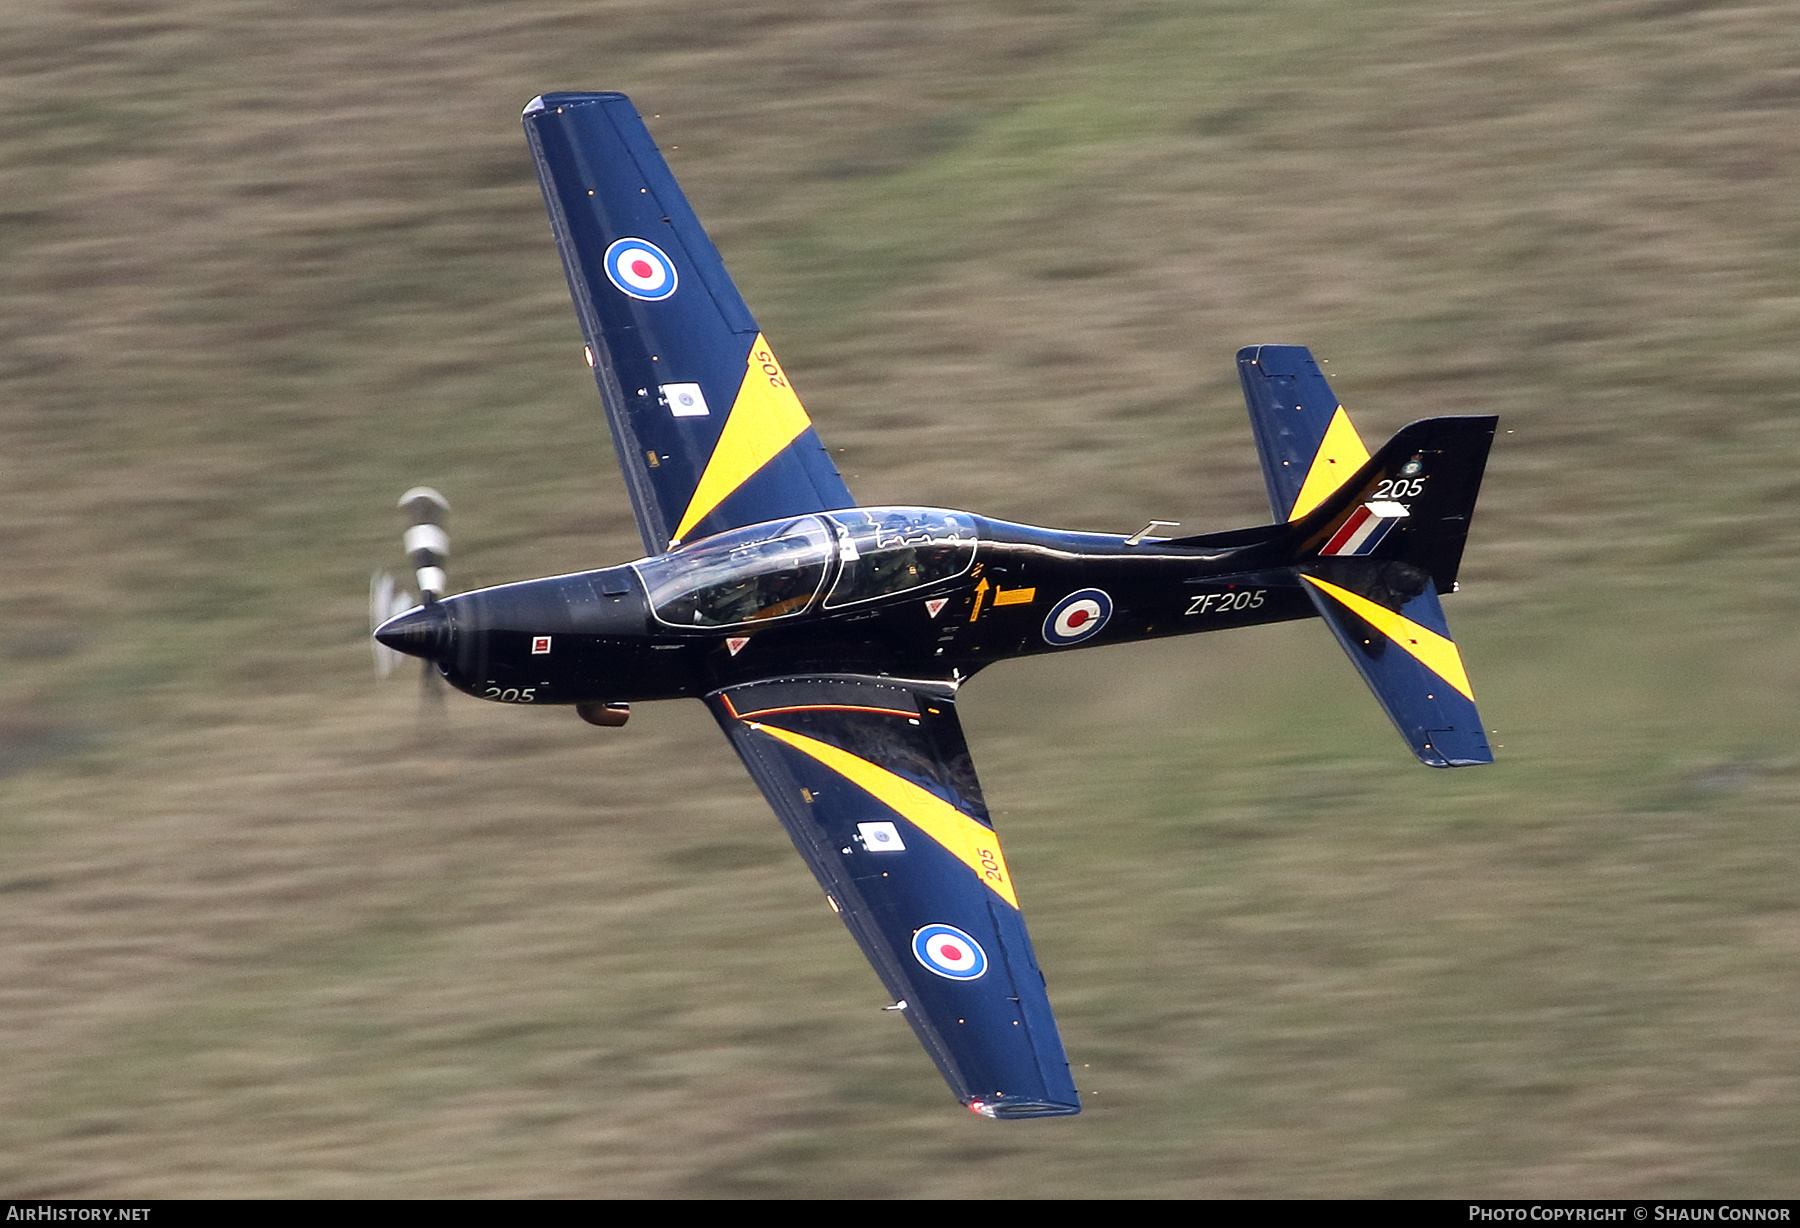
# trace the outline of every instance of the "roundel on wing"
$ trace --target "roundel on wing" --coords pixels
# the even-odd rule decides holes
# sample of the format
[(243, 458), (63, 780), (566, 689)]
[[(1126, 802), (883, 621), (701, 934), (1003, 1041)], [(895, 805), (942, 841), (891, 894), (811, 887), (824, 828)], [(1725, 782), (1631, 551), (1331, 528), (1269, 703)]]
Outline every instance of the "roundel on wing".
[(615, 287), (630, 297), (645, 301), (661, 301), (674, 295), (679, 278), (675, 265), (659, 247), (642, 238), (628, 237), (614, 241), (606, 250), (603, 261), (606, 274)]
[(989, 960), (980, 945), (966, 933), (948, 924), (935, 923), (923, 927), (915, 933), (912, 946), (915, 956), (924, 967), (940, 976), (953, 980), (968, 981), (980, 978), (987, 970)]
[(1101, 590), (1089, 588), (1072, 593), (1055, 604), (1045, 619), (1042, 636), (1052, 646), (1069, 646), (1089, 639), (1102, 629), (1112, 614), (1113, 604), (1110, 596)]

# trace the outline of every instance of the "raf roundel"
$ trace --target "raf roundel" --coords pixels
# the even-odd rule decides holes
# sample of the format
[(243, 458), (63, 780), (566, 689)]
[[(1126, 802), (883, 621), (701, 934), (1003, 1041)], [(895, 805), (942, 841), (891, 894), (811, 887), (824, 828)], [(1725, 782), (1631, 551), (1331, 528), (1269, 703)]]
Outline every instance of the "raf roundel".
[(1102, 590), (1089, 588), (1077, 591), (1057, 602), (1045, 619), (1042, 634), (1045, 641), (1054, 646), (1068, 646), (1082, 642), (1097, 634), (1106, 624), (1113, 610), (1113, 603), (1109, 595)]
[(984, 975), (989, 964), (984, 950), (968, 934), (950, 925), (935, 923), (923, 927), (915, 933), (912, 946), (915, 956), (924, 967), (942, 977), (960, 981), (972, 981)]
[(613, 242), (606, 250), (603, 261), (606, 274), (614, 286), (628, 296), (645, 301), (661, 301), (673, 295), (677, 289), (678, 277), (675, 265), (661, 249), (643, 238), (626, 237)]

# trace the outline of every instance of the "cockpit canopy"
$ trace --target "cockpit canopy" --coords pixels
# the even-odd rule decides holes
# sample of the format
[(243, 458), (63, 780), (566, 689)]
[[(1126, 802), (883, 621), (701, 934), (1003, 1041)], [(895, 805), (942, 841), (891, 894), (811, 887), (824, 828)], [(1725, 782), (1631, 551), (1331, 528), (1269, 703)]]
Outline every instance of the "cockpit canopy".
[(842, 565), (825, 605), (834, 608), (907, 590), (963, 574), (972, 563), (978, 539), (974, 518), (962, 513), (922, 508), (871, 508), (836, 512), (829, 514), (839, 533), (838, 556)]
[(761, 524), (717, 534), (680, 549), (636, 563), (657, 620), (677, 627), (718, 627), (771, 620), (802, 613), (830, 583), (824, 606), (834, 608), (882, 597), (960, 575), (973, 563), (978, 537), (974, 518), (963, 513), (923, 508), (854, 509)]
[(810, 604), (824, 581), (835, 539), (823, 520), (815, 514), (790, 521), (766, 523), (717, 534), (680, 549), (636, 564), (647, 588), (651, 607), (659, 621), (682, 627), (712, 627), (767, 620), (801, 612)]

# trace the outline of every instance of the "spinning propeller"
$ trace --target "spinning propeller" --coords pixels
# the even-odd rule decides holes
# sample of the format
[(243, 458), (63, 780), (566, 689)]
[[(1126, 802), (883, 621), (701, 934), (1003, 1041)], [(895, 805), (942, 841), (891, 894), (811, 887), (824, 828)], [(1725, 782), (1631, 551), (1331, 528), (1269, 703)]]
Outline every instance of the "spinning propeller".
[[(422, 607), (430, 608), (447, 592), (447, 578), (444, 566), (449, 554), (449, 538), (443, 525), (450, 511), (448, 501), (434, 489), (416, 486), (401, 496), (398, 505), (408, 520), (402, 543), (414, 570)], [(370, 581), (370, 617), (372, 633), (415, 605), (413, 595), (399, 586), (390, 572), (375, 572)], [(433, 659), (422, 659), (422, 697), (427, 704), (442, 704), (442, 683)], [(378, 639), (371, 639), (377, 677), (386, 678), (405, 655)], [(440, 619), (421, 619), (415, 627), (402, 626), (389, 629), (388, 641), (398, 638), (409, 640), (438, 633), (442, 624)]]
[[(387, 572), (375, 572), (370, 581), (370, 615), (374, 657), (378, 677), (386, 678), (406, 655), (421, 657), (421, 697), (428, 736), (433, 733), (431, 715), (442, 711), (445, 683), (438, 662), (449, 657), (453, 635), (450, 616), (440, 602), (448, 590), (444, 566), (449, 554), (449, 538), (443, 526), (449, 511), (448, 500), (431, 488), (415, 487), (402, 496), (398, 504), (408, 519), (403, 541), (420, 591), (419, 605)], [(606, 727), (624, 726), (630, 716), (628, 703), (596, 700), (575, 703), (575, 713), (590, 724)]]
[(393, 574), (379, 570), (372, 575), (370, 583), (370, 617), (371, 645), (377, 677), (384, 680), (401, 661), (403, 655), (373, 637), (373, 633), (390, 619), (412, 607), (416, 601), (410, 592), (398, 587)]

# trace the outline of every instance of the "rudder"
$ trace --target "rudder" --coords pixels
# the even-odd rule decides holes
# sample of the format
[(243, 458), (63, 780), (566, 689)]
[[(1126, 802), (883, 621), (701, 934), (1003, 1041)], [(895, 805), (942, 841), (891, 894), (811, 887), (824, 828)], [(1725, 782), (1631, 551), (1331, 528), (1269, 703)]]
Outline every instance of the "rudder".
[(1452, 591), (1497, 420), (1491, 417), (1452, 417), (1417, 421), (1398, 433), (1311, 512), (1295, 522), (1295, 567), (1312, 602), (1416, 756), (1429, 766), (1448, 767), (1491, 763), (1493, 758), (1462, 661), (1441, 608), (1440, 593)]

